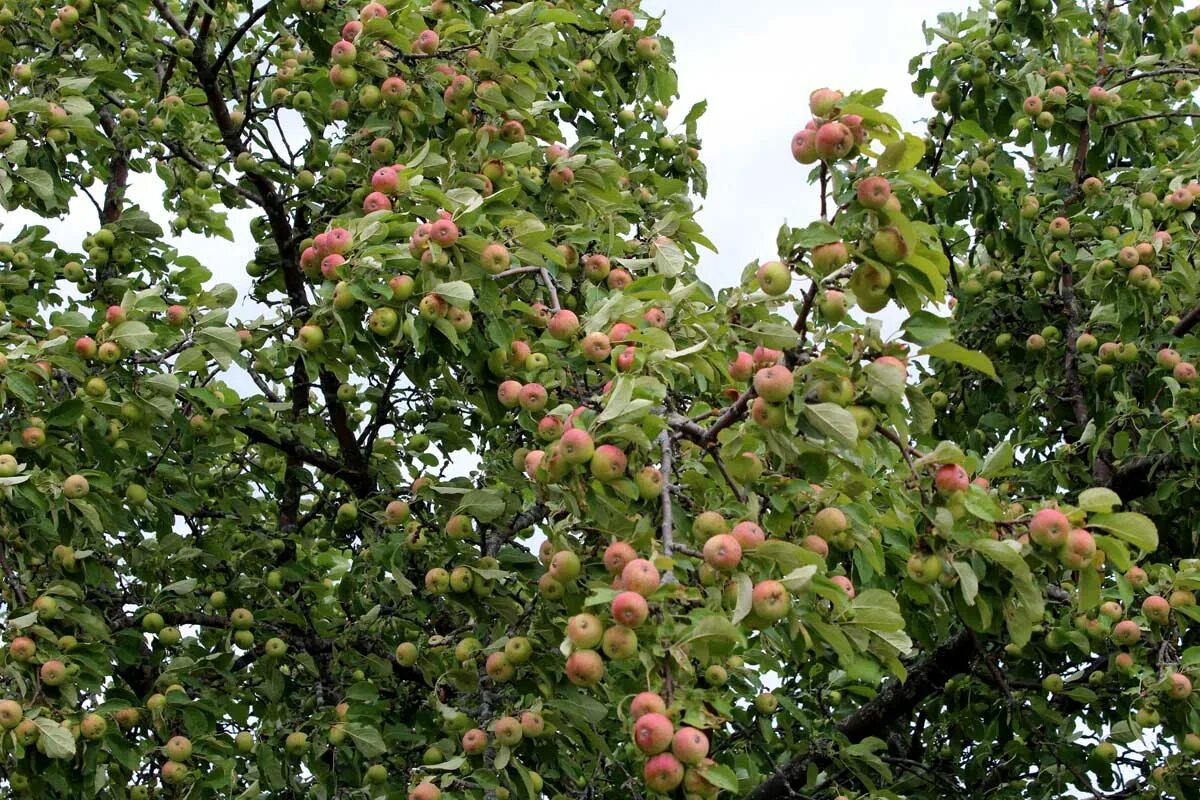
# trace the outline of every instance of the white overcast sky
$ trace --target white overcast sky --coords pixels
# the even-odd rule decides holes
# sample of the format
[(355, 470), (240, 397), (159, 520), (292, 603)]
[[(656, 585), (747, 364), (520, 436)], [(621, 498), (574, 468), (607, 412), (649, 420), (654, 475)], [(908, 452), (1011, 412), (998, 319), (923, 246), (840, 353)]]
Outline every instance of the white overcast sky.
[[(816, 192), (804, 182), (808, 170), (791, 160), (790, 136), (807, 121), (807, 98), (810, 90), (825, 86), (845, 90), (887, 88), (886, 110), (919, 133), (929, 108), (927, 102), (912, 96), (907, 68), (908, 59), (925, 49), (921, 21), (933, 21), (939, 11), (965, 11), (967, 0), (850, 0), (840, 3), (805, 0), (643, 0), (647, 13), (665, 12), (664, 32), (675, 41), (682, 99), (673, 106), (673, 122), (681, 119), (694, 102), (707, 98), (709, 106), (700, 126), (710, 186), (700, 221), (721, 254), (704, 256), (699, 269), (703, 278), (718, 288), (733, 284), (748, 261), (773, 258), (775, 235), (782, 221), (805, 226), (817, 213)], [(220, 280), (234, 284), (244, 298), (249, 282), (243, 267), (254, 254), (247, 227), (248, 213), (229, 220), (238, 240), (233, 245), (187, 233), (174, 244), (204, 261)], [(79, 199), (66, 219), (46, 221), (60, 246), (72, 247), (97, 226), (95, 212), (86, 199)], [(131, 187), (131, 198), (166, 225), (167, 218), (158, 201), (158, 181), (144, 178)], [(36, 221), (30, 214), (19, 213), (0, 216), (0, 239), (14, 239), (22, 224)]]

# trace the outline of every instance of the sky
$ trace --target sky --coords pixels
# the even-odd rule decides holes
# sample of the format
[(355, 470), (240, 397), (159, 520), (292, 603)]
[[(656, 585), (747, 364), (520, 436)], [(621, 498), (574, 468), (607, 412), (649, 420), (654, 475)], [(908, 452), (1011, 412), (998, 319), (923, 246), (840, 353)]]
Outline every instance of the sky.
[[(805, 183), (808, 169), (794, 162), (789, 151), (791, 135), (807, 122), (807, 94), (823, 86), (844, 90), (887, 88), (886, 110), (917, 132), (928, 113), (927, 102), (912, 95), (906, 66), (911, 57), (925, 49), (921, 20), (932, 21), (940, 11), (964, 11), (971, 5), (965, 0), (856, 0), (842, 3), (784, 0), (642, 0), (645, 12), (665, 15), (663, 32), (675, 42), (681, 98), (671, 109), (676, 123), (697, 100), (708, 99), (708, 111), (699, 124), (710, 187), (699, 220), (720, 254), (706, 254), (700, 263), (700, 275), (716, 288), (732, 285), (750, 260), (774, 258), (775, 234), (783, 221), (803, 227), (817, 216), (816, 191)], [(186, 233), (173, 244), (209, 265), (219, 280), (233, 284), (244, 299), (250, 282), (243, 269), (254, 253), (248, 230), (249, 212), (231, 215), (235, 244)], [(46, 223), (61, 246), (74, 246), (97, 225), (95, 212), (86, 198), (77, 198), (66, 218), (46, 222), (20, 212), (0, 218), (0, 240), (14, 238), (22, 224)], [(157, 179), (144, 177), (130, 188), (130, 197), (164, 225), (169, 219), (160, 206)], [(258, 308), (245, 307), (241, 313), (255, 317)]]

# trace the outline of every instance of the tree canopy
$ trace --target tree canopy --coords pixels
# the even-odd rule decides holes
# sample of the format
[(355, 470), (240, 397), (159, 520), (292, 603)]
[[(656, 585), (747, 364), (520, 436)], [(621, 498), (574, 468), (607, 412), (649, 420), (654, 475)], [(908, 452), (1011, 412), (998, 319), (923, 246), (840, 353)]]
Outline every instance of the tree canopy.
[[(54, 241), (47, 226), (6, 227), (0, 250), (0, 564), (6, 629), (0, 663), (0, 789), (15, 797), (516, 799), (678, 798), (1198, 797), (1200, 565), (1200, 275), (1197, 264), (1199, 14), (1167, 0), (1001, 0), (927, 24), (928, 51), (912, 59), (913, 88), (933, 105), (924, 132), (907, 131), (870, 86), (796, 90), (792, 154), (820, 197), (820, 218), (781, 230), (734, 287), (710, 288), (695, 271), (710, 244), (694, 219), (706, 187), (701, 104), (679, 116), (672, 41), (638, 2), (435, 0), (424, 2), (73, 0), (60, 4), (0, 4), (0, 204), (52, 219), (85, 194), (96, 208), (81, 247)], [(243, 268), (181, 254), (157, 217), (131, 200), (132, 185), (157, 186), (172, 230), (231, 240), (230, 211), (251, 211), (255, 258)], [(235, 268), (252, 277), (252, 306), (225, 281)], [(886, 336), (879, 313), (904, 322)]]

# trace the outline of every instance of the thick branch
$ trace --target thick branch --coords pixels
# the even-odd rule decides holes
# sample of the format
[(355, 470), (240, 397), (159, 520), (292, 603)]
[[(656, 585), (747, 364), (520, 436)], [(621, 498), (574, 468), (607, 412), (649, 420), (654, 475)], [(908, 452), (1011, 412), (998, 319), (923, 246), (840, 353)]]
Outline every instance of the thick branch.
[[(906, 681), (892, 680), (882, 688), (875, 698), (835, 725), (837, 732), (854, 744), (872, 736), (883, 737), (896, 722), (906, 718), (923, 701), (942, 690), (949, 679), (968, 670), (979, 655), (969, 631), (962, 631), (943, 642), (910, 671)], [(804, 785), (810, 763), (821, 766), (831, 760), (831, 742), (813, 742), (810, 754), (783, 765), (774, 776), (765, 781), (748, 794), (745, 800), (777, 800), (798, 796), (790, 784)]]
[(1194, 308), (1185, 315), (1173, 328), (1171, 332), (1172, 336), (1180, 337), (1188, 333), (1200, 323), (1200, 304), (1197, 304)]
[(242, 427), (237, 429), (253, 442), (266, 445), (295, 458), (301, 462), (309, 464), (330, 474), (347, 478), (348, 480), (361, 478), (361, 473), (338, 460), (324, 453), (287, 440), (276, 439), (265, 433), (254, 428)]

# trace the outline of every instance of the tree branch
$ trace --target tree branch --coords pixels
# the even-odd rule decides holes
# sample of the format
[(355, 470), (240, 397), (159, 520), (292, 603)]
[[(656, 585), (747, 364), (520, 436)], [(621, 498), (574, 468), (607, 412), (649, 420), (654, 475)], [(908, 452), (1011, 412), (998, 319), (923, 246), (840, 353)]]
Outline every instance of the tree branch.
[[(874, 698), (834, 726), (836, 731), (852, 743), (857, 743), (871, 736), (882, 736), (895, 723), (905, 718), (923, 701), (942, 690), (949, 679), (968, 670), (979, 654), (969, 631), (964, 630), (954, 635), (938, 646), (910, 671), (906, 681), (890, 680)], [(803, 786), (810, 763), (821, 767), (832, 760), (831, 743), (827, 740), (813, 743), (810, 754), (793, 760), (780, 768), (775, 775), (762, 783), (746, 796), (746, 800), (779, 800), (799, 795), (788, 785), (793, 781)]]

